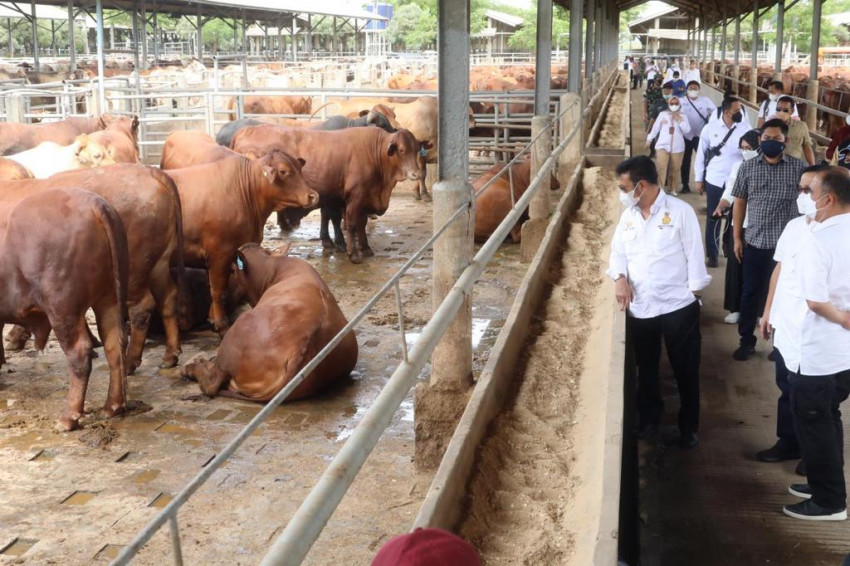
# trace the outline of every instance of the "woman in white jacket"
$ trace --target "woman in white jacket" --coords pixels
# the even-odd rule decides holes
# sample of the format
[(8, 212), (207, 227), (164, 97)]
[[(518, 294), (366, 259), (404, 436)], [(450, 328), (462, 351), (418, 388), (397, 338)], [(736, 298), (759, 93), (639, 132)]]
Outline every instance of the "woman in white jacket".
[(669, 194), (676, 195), (681, 183), (681, 167), (685, 149), (685, 135), (690, 133), (689, 121), (681, 112), (681, 101), (676, 97), (672, 97), (668, 102), (668, 110), (660, 113), (647, 137), (646, 148), (650, 147), (653, 139), (657, 139), (655, 146), (659, 185)]

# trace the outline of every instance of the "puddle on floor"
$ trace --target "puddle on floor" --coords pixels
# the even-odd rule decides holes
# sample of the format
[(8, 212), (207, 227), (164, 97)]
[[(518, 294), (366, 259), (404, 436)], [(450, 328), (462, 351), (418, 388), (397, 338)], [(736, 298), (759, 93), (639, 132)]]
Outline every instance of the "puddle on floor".
[(196, 432), (189, 428), (178, 425), (172, 424), (164, 424), (154, 430), (161, 432), (181, 435), (192, 436), (196, 434)]
[(24, 451), (32, 450), (34, 445), (41, 443), (44, 439), (44, 433), (37, 431), (31, 431), (24, 434), (0, 442), (0, 448), (5, 448), (9, 447)]
[(33, 539), (15, 538), (11, 543), (0, 549), (0, 555), (20, 557), (36, 544), (39, 540)]
[(172, 495), (165, 493), (160, 493), (148, 506), (160, 509), (165, 507), (172, 501), (173, 497)]
[(159, 476), (161, 470), (155, 469), (150, 470), (145, 470), (137, 474), (133, 479), (134, 483), (139, 484), (149, 483)]
[(94, 557), (95, 560), (114, 560), (125, 546), (113, 544), (106, 544)]
[(76, 491), (60, 503), (66, 505), (77, 505), (81, 506), (86, 504), (90, 501), (96, 497), (96, 493), (80, 491)]

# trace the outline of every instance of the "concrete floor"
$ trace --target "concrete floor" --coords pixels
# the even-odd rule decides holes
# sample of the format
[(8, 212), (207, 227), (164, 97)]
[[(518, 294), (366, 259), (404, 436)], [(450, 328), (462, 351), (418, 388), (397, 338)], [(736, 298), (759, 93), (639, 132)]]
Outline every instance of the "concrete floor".
[[(782, 505), (799, 501), (787, 493), (788, 484), (805, 480), (793, 473), (796, 461), (765, 465), (755, 460), (754, 453), (770, 446), (775, 442), (776, 389), (773, 364), (766, 359), (771, 346), (759, 341), (756, 355), (747, 362), (736, 362), (730, 357), (738, 342), (737, 327), (722, 323), (726, 312), (722, 307), (725, 258), (719, 268), (709, 270), (714, 279), (705, 294), (702, 324), (703, 340), (701, 372), (702, 400), (700, 443), (693, 451), (684, 452), (652, 443), (641, 443), (640, 452), (642, 566), (671, 565), (677, 566), (778, 564), (783, 565), (839, 565), (850, 550), (850, 522), (823, 524), (801, 522), (782, 515)], [(632, 155), (644, 154), (645, 131), (642, 114), (642, 92), (632, 90)], [(665, 379), (665, 424), (674, 425), (678, 402), (675, 383), (668, 370)], [(692, 193), (683, 197), (705, 219), (705, 198)], [(846, 441), (850, 444), (850, 419), (845, 419)]]

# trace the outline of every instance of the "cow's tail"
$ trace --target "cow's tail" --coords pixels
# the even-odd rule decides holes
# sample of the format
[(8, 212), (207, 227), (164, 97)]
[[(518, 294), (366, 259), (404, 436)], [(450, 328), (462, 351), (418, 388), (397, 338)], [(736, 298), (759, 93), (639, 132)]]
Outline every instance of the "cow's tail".
[(178, 289), (178, 320), (184, 321), (191, 319), (190, 306), (185, 298), (189, 297), (185, 273), (185, 256), (182, 205), (177, 187), (171, 177), (160, 169), (153, 168), (151, 169), (162, 185), (168, 189), (174, 205), (176, 218), (176, 248), (172, 257), (172, 264), (175, 270), (175, 276)]
[(312, 121), (316, 114), (324, 108), (332, 104), (336, 103), (336, 101), (332, 101), (324, 103), (320, 106), (314, 111), (312, 113), (307, 121), (308, 123)]
[(113, 207), (100, 197), (93, 204), (93, 212), (103, 227), (109, 244), (111, 257), (116, 296), (119, 307), (119, 334), (122, 351), (126, 350), (128, 337), (127, 330), (127, 325), (129, 318), (128, 311), (127, 290), (129, 283), (129, 248), (125, 228), (118, 214)]

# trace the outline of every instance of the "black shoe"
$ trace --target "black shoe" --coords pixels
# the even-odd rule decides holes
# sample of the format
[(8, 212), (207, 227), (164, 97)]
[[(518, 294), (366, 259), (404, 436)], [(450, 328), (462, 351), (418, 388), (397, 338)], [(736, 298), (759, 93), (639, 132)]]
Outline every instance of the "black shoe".
[(685, 434), (682, 434), (679, 440), (679, 448), (683, 450), (689, 450), (695, 447), (698, 443), (698, 437), (697, 433), (689, 433)]
[(740, 345), (733, 353), (733, 359), (737, 361), (746, 361), (749, 357), (755, 353), (755, 342), (742, 342)]
[(800, 455), (799, 448), (790, 446), (783, 440), (781, 439), (776, 442), (774, 446), (768, 449), (755, 453), (758, 461), (772, 463), (788, 460), (799, 459)]
[(709, 258), (706, 262), (706, 266), (710, 268), (717, 268), (719, 265), (719, 260), (716, 258)]
[(774, 362), (776, 359), (776, 349), (774, 349), (768, 354), (767, 358), (769, 361)]
[(684, 186), (679, 192), (679, 194), (686, 194), (691, 192), (690, 188), (688, 186)]
[(816, 504), (813, 500), (809, 499), (796, 504), (784, 506), (783, 511), (788, 516), (802, 520), (815, 521), (842, 521), (846, 520), (847, 516), (846, 508), (834, 509), (825, 509)]
[(790, 494), (805, 500), (811, 499), (812, 495), (810, 486), (806, 483), (807, 484), (790, 484), (788, 491)]
[(807, 468), (806, 461), (802, 458), (796, 467), (795, 472), (798, 475), (805, 477), (807, 476)]
[(637, 428), (636, 435), (640, 440), (646, 440), (654, 438), (657, 436), (659, 428), (657, 424), (645, 424)]

